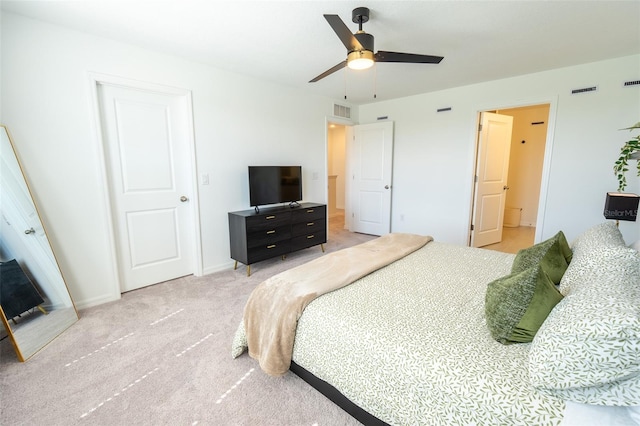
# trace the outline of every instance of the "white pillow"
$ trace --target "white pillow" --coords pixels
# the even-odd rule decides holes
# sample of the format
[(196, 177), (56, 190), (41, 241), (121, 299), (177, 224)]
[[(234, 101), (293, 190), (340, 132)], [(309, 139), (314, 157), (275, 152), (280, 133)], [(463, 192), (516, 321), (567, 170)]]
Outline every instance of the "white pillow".
[(590, 254), (583, 250), (578, 257), (574, 256), (565, 275), (573, 268), (581, 271), (572, 275), (584, 282), (572, 282), (572, 289), (561, 302), (557, 304), (538, 331), (531, 345), (529, 356), (529, 371), (532, 385), (545, 394), (580, 403), (606, 405), (640, 405), (640, 253), (625, 246), (598, 246)]
[(615, 269), (612, 265), (602, 264), (599, 260), (598, 251), (606, 250), (611, 247), (626, 247), (623, 236), (614, 222), (603, 222), (588, 229), (576, 238), (571, 244), (572, 254), (572, 259), (560, 282), (558, 289), (565, 296), (585, 284), (589, 282), (588, 277), (591, 272), (596, 268), (610, 268)]

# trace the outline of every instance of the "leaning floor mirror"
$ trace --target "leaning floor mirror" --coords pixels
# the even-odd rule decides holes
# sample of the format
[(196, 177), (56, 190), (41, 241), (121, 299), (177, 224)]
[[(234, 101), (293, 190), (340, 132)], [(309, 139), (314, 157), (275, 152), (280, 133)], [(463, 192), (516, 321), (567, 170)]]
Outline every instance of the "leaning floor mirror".
[(0, 215), (0, 316), (6, 332), (0, 336), (4, 340), (9, 339), (20, 361), (26, 361), (79, 319), (78, 314), (70, 295), (47, 236), (25, 177), (24, 170), (20, 165), (13, 141), (6, 126), (0, 124)]

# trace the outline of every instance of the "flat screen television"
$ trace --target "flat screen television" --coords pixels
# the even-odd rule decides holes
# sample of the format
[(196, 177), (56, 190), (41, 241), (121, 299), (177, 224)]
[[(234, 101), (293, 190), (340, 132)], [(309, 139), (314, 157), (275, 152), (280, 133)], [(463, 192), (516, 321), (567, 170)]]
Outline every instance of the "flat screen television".
[(287, 202), (292, 203), (302, 200), (302, 179), (301, 166), (248, 166), (249, 183), (250, 205), (253, 207)]

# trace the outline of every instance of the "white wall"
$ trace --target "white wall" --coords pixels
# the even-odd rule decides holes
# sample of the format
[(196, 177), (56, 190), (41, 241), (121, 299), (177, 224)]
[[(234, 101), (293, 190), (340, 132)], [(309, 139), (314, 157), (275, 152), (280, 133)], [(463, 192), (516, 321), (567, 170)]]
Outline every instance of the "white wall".
[[(540, 239), (551, 236), (561, 229), (570, 241), (589, 226), (603, 221), (605, 193), (617, 189), (617, 182), (611, 168), (629, 134), (617, 130), (640, 120), (640, 86), (623, 87), (623, 81), (639, 79), (640, 71), (640, 55), (621, 58), (445, 90), (416, 96), (365, 105), (359, 108), (360, 123), (374, 122), (378, 116), (386, 116), (395, 121), (394, 171), (392, 217), (392, 231), (432, 234), (436, 240), (466, 244), (469, 224), (477, 111), (552, 102), (549, 132), (553, 141), (548, 148), (552, 150), (548, 171), (548, 194), (541, 204), (544, 209), (538, 217), (539, 224), (543, 220), (543, 227), (538, 230)], [(639, 223), (627, 222), (619, 226), (628, 243), (639, 238)], [(598, 85), (598, 92), (572, 95), (570, 90)], [(628, 192), (638, 192), (640, 178), (631, 177)], [(437, 113), (437, 108), (452, 107), (452, 111)]]
[(3, 121), (11, 131), (29, 177), (53, 246), (75, 301), (82, 308), (118, 298), (114, 260), (111, 255), (106, 210), (106, 190), (103, 186), (99, 150), (90, 95), (89, 71), (192, 90), (198, 174), (209, 173), (211, 185), (199, 187), (204, 272), (212, 272), (232, 265), (229, 253), (227, 212), (249, 208), (247, 166), (251, 164), (299, 164), (303, 167), (304, 197), (307, 201), (326, 202), (326, 118), (333, 113), (333, 101), (327, 98), (311, 97), (296, 90), (226, 72), (207, 66), (58, 27), (5, 12), (2, 16), (2, 64), (1, 73)]

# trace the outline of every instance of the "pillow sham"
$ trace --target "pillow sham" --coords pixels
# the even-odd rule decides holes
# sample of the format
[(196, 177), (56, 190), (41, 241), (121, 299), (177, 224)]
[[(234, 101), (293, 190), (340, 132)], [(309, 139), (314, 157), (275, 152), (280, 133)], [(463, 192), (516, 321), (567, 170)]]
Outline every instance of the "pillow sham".
[(531, 342), (539, 328), (556, 304), (561, 300), (562, 296), (541, 266), (534, 266), (521, 272), (506, 276), (489, 283), (485, 298), (485, 315), (488, 328), (493, 338), (499, 342), (505, 344)]
[(591, 227), (576, 238), (572, 243), (573, 259), (574, 266), (568, 268), (560, 281), (559, 290), (564, 295), (574, 291), (580, 291), (582, 287), (589, 286), (591, 281), (589, 277), (593, 271), (600, 271), (604, 269), (616, 269), (616, 263), (607, 263), (602, 261), (601, 257), (606, 254), (607, 250), (617, 247), (625, 247), (625, 243), (622, 235), (620, 231), (613, 222), (605, 222)]
[(591, 227), (578, 236), (571, 244), (571, 249), (574, 255), (578, 255), (584, 252), (588, 255), (594, 247), (611, 247), (624, 246), (625, 244), (623, 236), (613, 221), (607, 221), (595, 225)]
[(640, 253), (624, 246), (599, 247), (592, 250), (590, 258), (586, 252), (574, 258), (568, 269), (567, 274), (573, 269), (581, 269), (583, 282), (576, 285), (576, 290), (572, 291), (554, 308), (540, 328), (532, 343), (529, 354), (529, 372), (532, 385), (545, 394), (580, 403), (606, 405), (640, 405)]
[(517, 273), (539, 264), (548, 275), (554, 284), (559, 284), (563, 275), (565, 272), (572, 257), (572, 252), (563, 232), (561, 230), (551, 238), (528, 248), (518, 251), (514, 260), (511, 273)]

